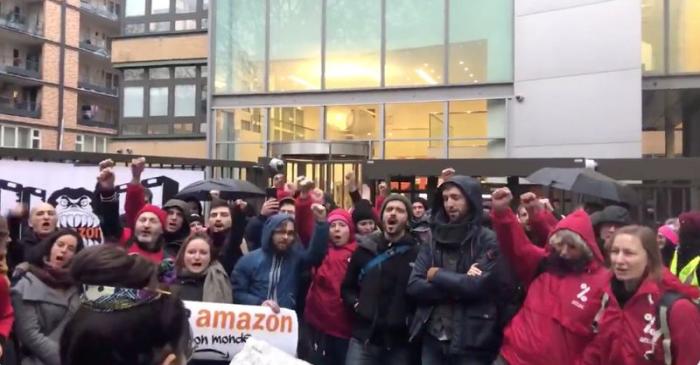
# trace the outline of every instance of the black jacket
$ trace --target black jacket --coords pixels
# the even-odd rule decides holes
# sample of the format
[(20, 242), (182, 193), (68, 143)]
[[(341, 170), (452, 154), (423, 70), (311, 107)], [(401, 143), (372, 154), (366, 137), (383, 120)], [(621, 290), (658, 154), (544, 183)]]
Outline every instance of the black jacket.
[[(449, 346), (449, 353), (492, 361), (500, 347), (502, 332), (502, 324), (499, 318), (499, 303), (503, 278), (502, 261), (499, 257), (499, 247), (495, 233), (481, 225), (482, 208), (479, 182), (465, 176), (456, 176), (448, 181), (457, 185), (468, 200), (470, 213), (465, 223), (467, 228), (452, 235), (458, 241), (448, 244), (440, 242), (439, 235), (434, 230), (431, 244), (422, 246), (411, 275), (407, 291), (417, 304), (417, 309), (411, 328), (411, 340), (418, 338), (425, 332), (436, 305), (454, 304), (453, 313), (453, 331)], [(433, 204), (433, 228), (447, 224), (447, 218), (442, 205), (442, 193), (440, 188)], [(444, 267), (446, 256), (456, 256), (456, 272)], [(475, 262), (483, 274), (477, 278), (465, 275)], [(427, 279), (427, 272), (432, 267), (441, 268), (430, 283)]]
[(418, 251), (418, 242), (410, 233), (391, 246), (400, 246), (407, 245), (412, 248), (387, 260), (367, 272), (360, 282), (359, 275), (363, 267), (376, 256), (389, 249), (390, 244), (385, 238), (382, 232), (376, 232), (359, 241), (358, 247), (352, 256), (341, 289), (341, 293), (344, 304), (351, 308), (355, 314), (355, 319), (353, 325), (353, 337), (363, 342), (386, 347), (400, 346), (408, 343), (408, 326), (414, 307), (412, 303), (406, 294), (406, 288), (411, 270), (411, 265), (415, 261)]
[(41, 240), (31, 227), (26, 227), (22, 232), (21, 239), (19, 233), (21, 229), (22, 219), (16, 218), (7, 219), (10, 233), (10, 241), (7, 250), (7, 262), (9, 270), (9, 275), (12, 275), (15, 267), (19, 264), (25, 261), (29, 254), (38, 244)]

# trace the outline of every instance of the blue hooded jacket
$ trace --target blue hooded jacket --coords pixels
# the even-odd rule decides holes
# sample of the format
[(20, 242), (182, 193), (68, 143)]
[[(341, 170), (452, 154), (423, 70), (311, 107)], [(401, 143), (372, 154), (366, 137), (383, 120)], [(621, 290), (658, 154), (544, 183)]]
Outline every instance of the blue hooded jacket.
[(283, 223), (289, 221), (293, 222), (293, 218), (285, 214), (278, 214), (271, 217), (265, 222), (261, 239), (262, 246), (241, 258), (236, 265), (231, 275), (234, 303), (248, 305), (260, 305), (267, 300), (275, 300), (282, 308), (295, 309), (298, 296), (298, 284), (300, 275), (303, 270), (310, 267), (320, 265), (326, 254), (329, 237), (329, 227), (327, 222), (316, 222), (315, 228), (311, 242), (306, 250), (297, 240), (285, 253), (276, 253), (272, 244), (273, 231)]

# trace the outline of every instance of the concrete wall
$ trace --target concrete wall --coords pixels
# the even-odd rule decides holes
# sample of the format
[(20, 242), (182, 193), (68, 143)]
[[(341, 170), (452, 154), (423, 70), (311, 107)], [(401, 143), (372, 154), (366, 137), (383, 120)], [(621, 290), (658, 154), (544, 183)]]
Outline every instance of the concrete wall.
[(133, 140), (116, 140), (108, 142), (108, 152), (114, 153), (121, 148), (124, 152), (128, 148), (132, 149), (134, 155), (162, 156), (171, 157), (198, 158), (206, 158), (206, 141), (203, 139), (195, 140), (149, 140), (145, 141)]
[(639, 0), (516, 0), (514, 9), (515, 15), (514, 38), (515, 54), (514, 93), (524, 97), (523, 102), (513, 101), (508, 137), (508, 152), (511, 157), (641, 157), (642, 116), (641, 111), (641, 6)]

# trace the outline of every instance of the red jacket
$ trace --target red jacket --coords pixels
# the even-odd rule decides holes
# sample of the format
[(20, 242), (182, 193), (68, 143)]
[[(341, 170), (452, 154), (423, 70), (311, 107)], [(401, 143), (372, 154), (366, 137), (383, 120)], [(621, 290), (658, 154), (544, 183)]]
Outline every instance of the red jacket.
[(11, 304), (10, 295), (9, 281), (4, 277), (0, 277), (0, 336), (5, 339), (8, 338), (12, 329), (14, 321), (14, 312), (13, 308)]
[(351, 237), (351, 242), (339, 248), (330, 243), (328, 253), (321, 265), (313, 271), (312, 280), (307, 296), (304, 317), (309, 325), (322, 332), (335, 337), (347, 339), (351, 338), (353, 316), (341, 299), (341, 285), (345, 277), (350, 259), (357, 247), (354, 237)]
[(133, 254), (141, 256), (156, 264), (160, 264), (164, 258), (164, 252), (162, 248), (157, 252), (152, 252), (146, 251), (140, 248), (138, 244), (134, 243), (129, 246), (128, 245), (129, 240), (132, 238), (132, 229), (126, 228), (122, 232), (122, 236), (120, 242), (121, 247), (125, 249), (129, 255), (133, 255)]
[[(662, 283), (649, 279), (645, 280), (634, 295), (621, 308), (610, 286), (605, 289), (609, 297), (609, 302), (600, 321), (600, 332), (592, 343), (587, 348), (578, 364), (583, 365), (636, 365), (640, 364), (651, 365), (664, 365), (664, 354), (661, 335), (657, 319), (659, 301), (667, 288), (667, 277)], [(694, 304), (687, 300), (680, 300), (674, 304), (668, 318), (671, 336), (671, 349), (674, 365), (697, 365), (700, 361), (700, 312)], [(652, 356), (650, 360), (644, 359), (647, 352)]]
[(594, 336), (592, 325), (594, 317), (600, 308), (602, 295), (609, 282), (608, 272), (603, 266), (603, 259), (595, 240), (590, 219), (583, 210), (578, 210), (557, 224), (553, 232), (563, 229), (574, 231), (582, 236), (595, 257), (583, 273), (578, 274), (560, 275), (546, 271), (537, 275), (543, 261), (547, 255), (547, 251), (531, 243), (512, 211), (492, 214), (493, 228), (497, 234), (502, 252), (507, 257), (519, 278), (528, 288), (524, 305), (505, 330), (501, 354), (509, 365), (531, 365), (574, 364)]
[(315, 221), (311, 207), (313, 204), (313, 200), (310, 196), (303, 198), (300, 196), (296, 198), (295, 209), (295, 221), (296, 229), (302, 244), (305, 248), (308, 246), (313, 234), (315, 226)]

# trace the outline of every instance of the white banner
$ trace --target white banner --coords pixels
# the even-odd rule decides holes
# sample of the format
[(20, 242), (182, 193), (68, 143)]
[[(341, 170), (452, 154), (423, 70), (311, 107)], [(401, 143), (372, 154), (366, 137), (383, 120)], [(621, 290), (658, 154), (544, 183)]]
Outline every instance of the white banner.
[[(0, 214), (6, 215), (8, 210), (13, 208), (21, 201), (29, 203), (30, 208), (41, 201), (47, 201), (56, 207), (59, 218), (59, 228), (69, 227), (78, 230), (88, 246), (102, 242), (102, 235), (99, 224), (99, 218), (94, 214), (91, 203), (94, 199), (93, 195), (99, 170), (98, 166), (87, 166), (64, 163), (0, 160)], [(154, 205), (162, 206), (164, 195), (170, 196), (186, 186), (204, 178), (204, 171), (170, 169), (146, 168), (142, 175), (142, 183), (152, 191)], [(115, 167), (116, 185), (123, 185), (131, 181), (131, 168), (121, 165)], [(120, 198), (121, 210), (123, 214), (124, 192)]]
[(194, 359), (230, 361), (236, 354), (242, 350), (248, 340), (252, 338), (263, 341), (291, 355), (296, 356), (298, 336), (298, 320), (295, 312), (287, 309), (282, 309), (279, 314), (274, 314), (271, 309), (267, 307), (184, 301), (185, 306), (190, 310), (190, 324), (193, 331), (193, 341), (195, 348)]

